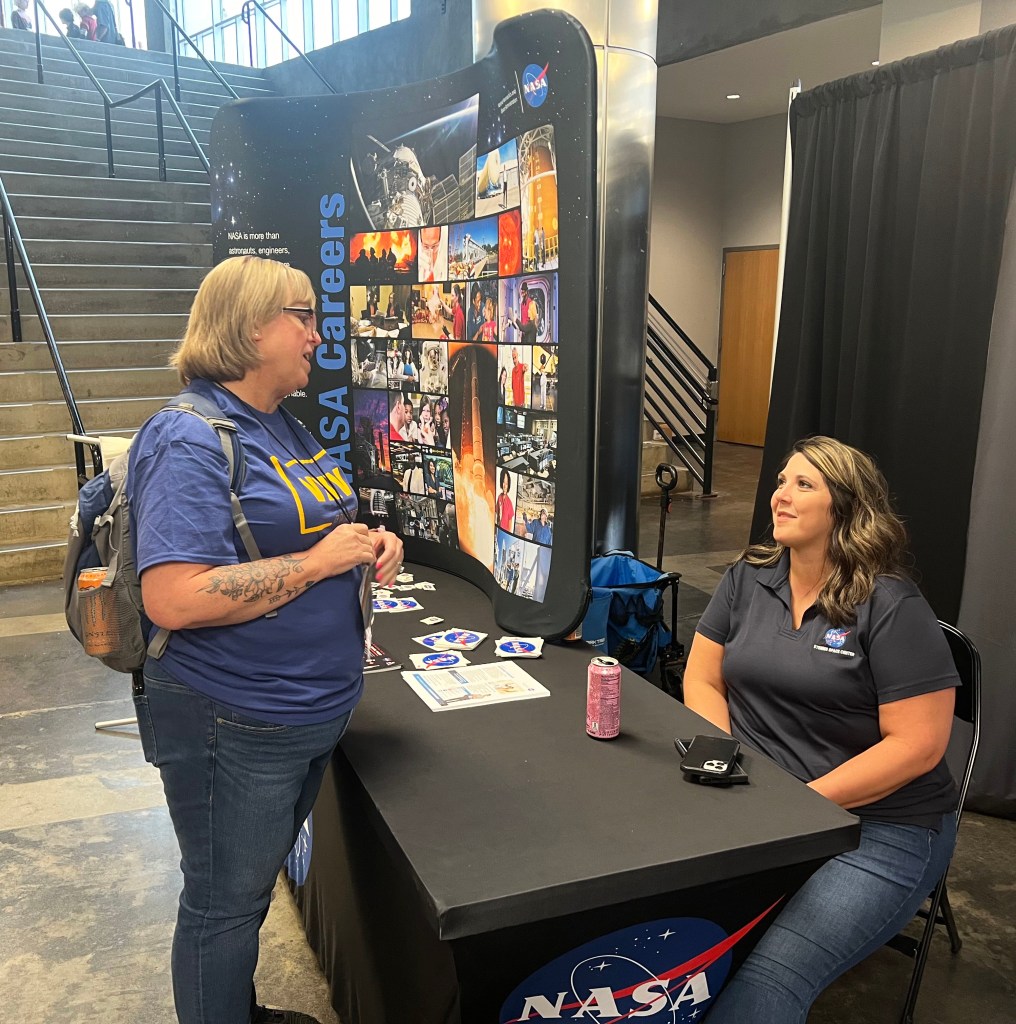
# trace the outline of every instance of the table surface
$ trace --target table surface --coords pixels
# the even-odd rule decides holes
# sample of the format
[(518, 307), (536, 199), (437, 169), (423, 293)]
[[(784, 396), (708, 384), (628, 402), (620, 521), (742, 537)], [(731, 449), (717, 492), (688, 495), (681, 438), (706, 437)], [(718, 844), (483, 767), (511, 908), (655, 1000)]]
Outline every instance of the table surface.
[[(647, 681), (625, 670), (622, 683), (621, 736), (606, 742), (585, 734), (586, 669), (593, 652), (588, 647), (545, 645), (543, 658), (519, 662), (550, 691), (550, 697), (433, 713), (395, 671), (367, 676), (364, 696), (339, 749), (366, 790), (380, 837), (396, 860), (403, 859), (424, 899), (426, 914), (440, 937), (451, 939), (832, 856), (857, 846), (858, 819), (817, 795), (757, 753), (743, 754), (751, 784), (726, 788), (694, 785), (683, 779), (673, 739), (717, 730)], [(410, 638), (441, 628), (468, 628), (490, 633), (484, 644), (467, 656), (473, 664), (494, 661), (494, 642), (499, 636), (486, 595), (468, 583), (429, 567), (406, 566), (418, 579), (435, 582), (435, 592), (412, 590), (425, 611), (375, 616), (374, 638), (411, 669), (409, 654), (425, 651)], [(441, 625), (423, 625), (420, 618), (441, 614)]]

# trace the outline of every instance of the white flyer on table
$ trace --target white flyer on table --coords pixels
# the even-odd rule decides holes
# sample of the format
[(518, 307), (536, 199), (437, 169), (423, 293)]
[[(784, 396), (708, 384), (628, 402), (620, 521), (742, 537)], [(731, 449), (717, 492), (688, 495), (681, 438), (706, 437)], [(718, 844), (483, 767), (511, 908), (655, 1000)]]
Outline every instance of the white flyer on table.
[(465, 707), (472, 707), (549, 696), (549, 691), (515, 662), (508, 661), (494, 664), (471, 665), (463, 668), (412, 672), (404, 671), (401, 675), (433, 712)]

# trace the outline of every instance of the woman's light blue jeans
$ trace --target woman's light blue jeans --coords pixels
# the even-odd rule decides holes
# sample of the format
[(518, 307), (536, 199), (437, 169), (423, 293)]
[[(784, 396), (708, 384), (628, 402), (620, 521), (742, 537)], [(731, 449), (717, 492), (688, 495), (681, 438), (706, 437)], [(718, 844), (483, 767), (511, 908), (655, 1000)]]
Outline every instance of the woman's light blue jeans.
[(172, 950), (172, 973), (176, 1010), (180, 1024), (248, 1024), (255, 1001), (253, 978), (258, 956), (258, 933), (267, 913), (276, 877), (314, 803), (326, 767), (350, 717), (348, 713), (323, 724), (288, 726), (266, 723), (224, 708), (186, 685), (167, 679), (163, 670), (146, 667), (144, 695), (134, 697), (145, 757), (160, 769), (169, 810), (180, 847), (184, 880)]
[(948, 867), (955, 844), (955, 816), (951, 812), (943, 817), (939, 831), (918, 826), (862, 821), (860, 847), (826, 862), (794, 895), (714, 1003), (706, 1018), (709, 1024), (803, 1024), (815, 999), (833, 980), (875, 951), (910, 921)]

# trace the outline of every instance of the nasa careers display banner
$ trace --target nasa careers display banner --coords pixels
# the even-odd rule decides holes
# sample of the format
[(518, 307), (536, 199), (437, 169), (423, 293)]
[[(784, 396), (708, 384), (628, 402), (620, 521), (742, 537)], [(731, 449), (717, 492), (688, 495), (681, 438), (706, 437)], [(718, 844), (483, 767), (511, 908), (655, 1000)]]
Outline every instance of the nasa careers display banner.
[[(441, 79), (381, 92), (233, 102), (218, 111), (211, 135), (213, 259), (248, 254), (274, 258), (304, 270), (316, 287), (320, 344), (307, 390), (285, 402), (337, 461), (347, 483), (358, 491), (361, 521), (395, 530), (403, 537), (408, 559), (468, 578), (490, 596), (498, 625), (515, 633), (558, 638), (582, 619), (589, 592), (595, 399), (595, 63), (589, 39), (577, 21), (559, 12), (540, 11), (499, 24), (491, 52), (481, 62)], [(322, 495), (322, 484), (293, 466), (290, 481), (309, 500)], [(378, 61), (396, 59), (379, 48)]]

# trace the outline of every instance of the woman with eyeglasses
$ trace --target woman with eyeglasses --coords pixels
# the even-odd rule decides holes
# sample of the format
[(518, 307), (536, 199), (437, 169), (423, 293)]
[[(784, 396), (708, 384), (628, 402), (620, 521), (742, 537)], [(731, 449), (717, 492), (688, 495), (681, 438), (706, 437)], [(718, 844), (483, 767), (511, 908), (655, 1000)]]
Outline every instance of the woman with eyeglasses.
[(177, 1016), (181, 1024), (309, 1024), (314, 1018), (292, 1011), (269, 1010), (257, 1003), (253, 982), (260, 933), (276, 878), (316, 798), (324, 771), (363, 689), (364, 624), (359, 593), (363, 573), (373, 573), (381, 583), (392, 583), (402, 560), (402, 543), (391, 533), (373, 533), (355, 521), (357, 494), (321, 445), (281, 404), (288, 394), (306, 387), (317, 345), (313, 286), (303, 272), (252, 256), (227, 259), (207, 275), (194, 300), (184, 338), (171, 359), (187, 389), (211, 400), (236, 426), (246, 465), (236, 492), (261, 556), (251, 561), (234, 526), (227, 461), (215, 431), (200, 418), (175, 409), (149, 418), (132, 444), (127, 484), (145, 613), (155, 626), (173, 631), (160, 658), (149, 656), (135, 704), (146, 758), (159, 768), (182, 856), (183, 884), (173, 944), (172, 971)]

